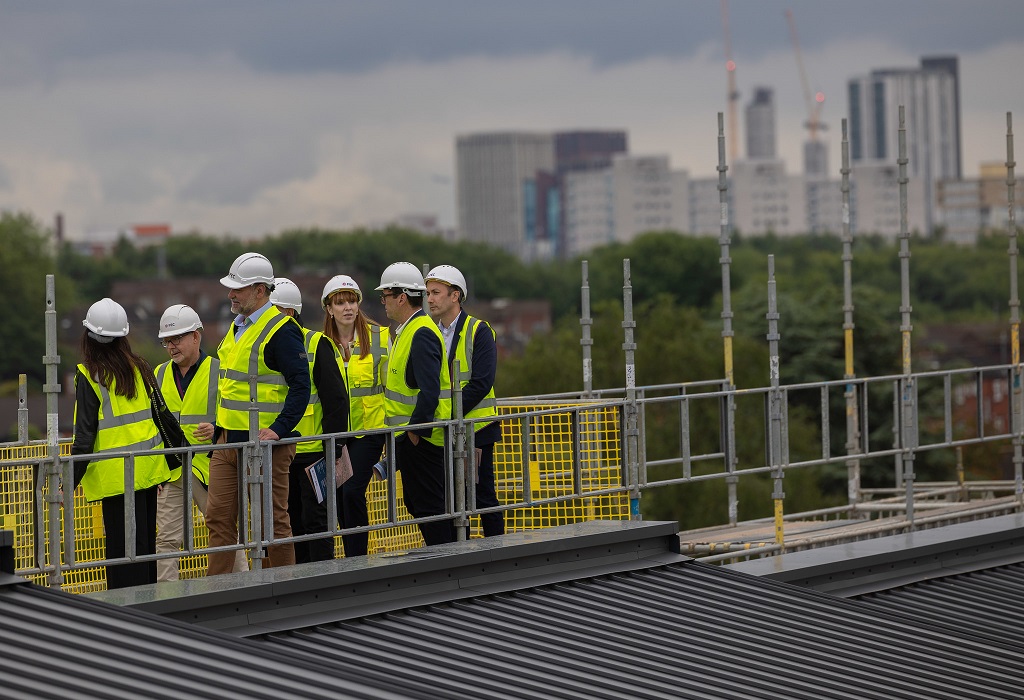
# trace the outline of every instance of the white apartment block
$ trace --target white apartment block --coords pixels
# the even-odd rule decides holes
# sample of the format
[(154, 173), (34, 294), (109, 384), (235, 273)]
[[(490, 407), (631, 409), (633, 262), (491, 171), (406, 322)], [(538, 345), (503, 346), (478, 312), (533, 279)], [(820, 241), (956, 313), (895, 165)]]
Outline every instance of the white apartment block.
[[(694, 235), (710, 235), (721, 236), (722, 214), (721, 195), (719, 189), (719, 177), (710, 178), (698, 178), (690, 179), (688, 188), (690, 217), (690, 224), (687, 230)], [(726, 207), (727, 214), (731, 212), (732, 191), (726, 191), (727, 202)], [(731, 230), (731, 215), (728, 222)]]
[(806, 194), (803, 177), (786, 175), (784, 162), (779, 159), (737, 161), (732, 168), (729, 188), (733, 189), (731, 227), (745, 234), (755, 234), (774, 233), (780, 235), (807, 233)]
[(532, 205), (534, 192), (528, 190), (538, 171), (553, 171), (555, 167), (554, 135), (550, 133), (516, 132), (503, 132), (460, 136), (456, 140), (456, 197), (459, 237), (464, 239), (491, 244), (529, 260), (543, 254), (524, 232), (528, 205)]
[[(863, 163), (851, 165), (851, 230), (855, 233), (871, 234), (875, 233), (890, 237), (897, 237), (901, 233), (899, 172), (896, 165), (881, 163)], [(927, 230), (926, 202), (922, 178), (908, 178), (907, 189), (907, 230), (911, 233), (925, 234)]]
[[(943, 180), (938, 183), (937, 191), (939, 224), (943, 227), (946, 239), (960, 244), (974, 244), (979, 234), (993, 231), (1006, 232), (1009, 221), (1009, 192), (1007, 184), (1007, 172), (1005, 163), (982, 163), (978, 178), (959, 180)], [(1024, 180), (1017, 178), (1014, 185), (1014, 220), (1018, 227), (1024, 225)]]
[(671, 170), (668, 156), (643, 156), (615, 155), (611, 167), (597, 170), (567, 173), (565, 178), (566, 254), (571, 255), (585, 252), (595, 247), (614, 242), (628, 242), (643, 232), (670, 230), (687, 232), (690, 220), (688, 184), (688, 173)]

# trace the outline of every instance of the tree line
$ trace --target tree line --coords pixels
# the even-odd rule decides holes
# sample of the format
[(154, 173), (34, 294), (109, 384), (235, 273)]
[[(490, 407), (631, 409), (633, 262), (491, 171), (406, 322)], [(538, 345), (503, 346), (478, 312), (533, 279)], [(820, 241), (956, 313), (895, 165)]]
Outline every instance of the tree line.
[[(59, 309), (82, 308), (108, 294), (115, 280), (156, 278), (161, 265), (170, 279), (222, 276), (237, 255), (252, 248), (268, 256), (282, 275), (347, 273), (372, 281), (398, 256), (418, 264), (454, 264), (464, 272), (470, 287), (470, 313), (475, 299), (547, 299), (552, 306), (553, 333), (534, 337), (523, 354), (501, 363), (496, 388), (499, 396), (527, 396), (582, 389), (581, 308), (581, 260), (587, 260), (593, 320), (593, 387), (610, 388), (625, 386), (623, 342), (623, 258), (629, 258), (636, 346), (636, 379), (638, 386), (722, 378), (723, 372), (721, 247), (718, 239), (652, 231), (626, 243), (609, 244), (570, 260), (524, 262), (504, 251), (478, 243), (453, 242), (396, 228), (383, 231), (294, 229), (254, 242), (196, 232), (169, 237), (162, 251), (121, 240), (101, 259), (79, 253), (68, 243), (56, 247), (51, 231), (28, 214), (0, 213), (0, 264), (9, 282), (9, 314), (0, 329), (0, 389), (10, 396), (22, 372), (38, 387), (43, 380), (45, 274), (55, 274)], [(767, 255), (774, 254), (779, 318), (781, 381), (785, 384), (841, 379), (844, 371), (842, 243), (833, 235), (736, 237), (730, 242), (729, 257), (735, 376), (737, 387), (761, 387), (769, 384), (767, 342)], [(915, 334), (928, 324), (967, 321), (1009, 321), (1009, 267), (1006, 235), (983, 236), (974, 248), (916, 237), (910, 243), (910, 294)], [(853, 245), (852, 276), (856, 375), (864, 377), (900, 372), (901, 279), (897, 241), (858, 234)], [(714, 482), (654, 492), (643, 504), (647, 517), (672, 517), (686, 527), (725, 513), (724, 485)], [(820, 503), (831, 494), (840, 500), (845, 486), (840, 466), (813, 477), (796, 474), (792, 497)], [(672, 453), (674, 421), (653, 416), (647, 428), (655, 434), (651, 450)], [(807, 426), (800, 425), (803, 407), (797, 404), (790, 422), (792, 435), (805, 437), (810, 452), (817, 438), (813, 406), (806, 406)], [(752, 453), (739, 455), (750, 462), (763, 460), (761, 441), (750, 439)], [(865, 474), (867, 484), (892, 477), (883, 471)], [(763, 434), (763, 425), (742, 425), (743, 435)], [(60, 348), (66, 363), (75, 361), (78, 348)], [(763, 479), (746, 487), (770, 494), (770, 485)], [(789, 447), (799, 454), (803, 437), (794, 437)], [(721, 513), (693, 512), (695, 505)], [(693, 416), (695, 426), (711, 416)], [(949, 468), (939, 460), (937, 473)], [(708, 435), (718, 431), (708, 422)]]

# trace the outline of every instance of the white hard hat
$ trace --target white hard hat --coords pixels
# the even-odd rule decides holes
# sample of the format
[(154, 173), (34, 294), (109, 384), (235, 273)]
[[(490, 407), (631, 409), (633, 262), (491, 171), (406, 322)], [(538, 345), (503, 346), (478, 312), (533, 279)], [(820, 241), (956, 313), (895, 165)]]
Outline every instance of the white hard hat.
[(395, 288), (400, 288), (407, 293), (418, 296), (426, 289), (422, 274), (414, 264), (407, 262), (396, 262), (388, 266), (382, 274), (380, 284), (376, 289), (378, 291)]
[(325, 310), (329, 298), (335, 293), (340, 291), (347, 290), (353, 292), (357, 298), (357, 302), (362, 302), (362, 294), (360, 288), (353, 278), (347, 275), (336, 275), (329, 280), (325, 285), (321, 297), (321, 305)]
[(271, 303), (279, 307), (293, 309), (298, 313), (301, 313), (302, 307), (302, 302), (301, 293), (298, 287), (288, 278), (281, 277), (275, 279), (275, 286), (269, 297)]
[(83, 323), (95, 340), (105, 343), (111, 342), (113, 338), (127, 336), (129, 332), (129, 325), (125, 309), (120, 304), (109, 298), (103, 298), (90, 306)]
[(221, 284), (232, 289), (240, 289), (256, 283), (263, 283), (272, 288), (274, 284), (274, 274), (272, 266), (268, 259), (260, 253), (248, 252), (237, 257), (231, 266), (228, 275), (220, 280)]
[(450, 265), (439, 265), (430, 270), (425, 277), (425, 281), (439, 281), (449, 286), (458, 288), (460, 290), (462, 297), (461, 301), (465, 302), (468, 292), (464, 275), (455, 267)]
[(203, 325), (196, 311), (186, 304), (177, 304), (168, 307), (160, 318), (158, 338), (162, 339), (197, 330), (202, 330)]

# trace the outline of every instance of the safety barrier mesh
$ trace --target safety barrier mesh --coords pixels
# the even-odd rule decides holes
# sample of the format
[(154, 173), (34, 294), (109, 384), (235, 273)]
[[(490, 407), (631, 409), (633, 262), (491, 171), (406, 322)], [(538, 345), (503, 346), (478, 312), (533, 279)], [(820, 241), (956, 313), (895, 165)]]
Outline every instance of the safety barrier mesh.
[[(500, 415), (511, 417), (503, 421), (503, 440), (495, 445), (494, 460), (497, 495), (502, 504), (525, 504), (505, 512), (506, 533), (598, 519), (629, 519), (629, 504), (627, 494), (590, 496), (586, 493), (622, 486), (620, 418), (617, 408), (600, 405), (539, 403), (499, 406)], [(50, 563), (36, 561), (33, 523), (38, 514), (34, 498), (37, 466), (46, 457), (46, 445), (0, 447), (0, 528), (15, 532), (15, 571), (27, 571)], [(74, 496), (75, 559), (80, 564), (104, 559), (104, 537), (101, 504), (88, 502), (79, 488)], [(368, 548), (370, 553), (401, 551), (424, 545), (418, 527), (410, 524), (370, 531)], [(105, 590), (105, 568), (96, 566), (64, 571), (63, 589), (78, 593)], [(387, 522), (387, 482), (373, 479), (368, 487), (367, 500), (371, 525)], [(206, 575), (207, 555), (191, 555), (180, 558), (180, 578), (198, 578)], [(207, 547), (210, 538), (201, 512), (193, 505), (195, 547)], [(43, 536), (48, 537), (50, 523), (45, 505), (46, 486), (40, 485)], [(399, 522), (412, 519), (404, 505), (399, 472), (397, 500)], [(579, 493), (584, 496), (574, 497), (573, 463), (578, 450), (580, 467)], [(483, 537), (478, 516), (471, 520), (471, 537)], [(344, 556), (340, 536), (335, 541), (336, 556)], [(70, 455), (70, 442), (61, 443), (61, 456)], [(29, 575), (35, 582), (45, 584), (46, 574)], [(540, 409), (560, 409), (557, 413), (525, 414)], [(533, 505), (534, 501), (555, 498), (556, 502)]]

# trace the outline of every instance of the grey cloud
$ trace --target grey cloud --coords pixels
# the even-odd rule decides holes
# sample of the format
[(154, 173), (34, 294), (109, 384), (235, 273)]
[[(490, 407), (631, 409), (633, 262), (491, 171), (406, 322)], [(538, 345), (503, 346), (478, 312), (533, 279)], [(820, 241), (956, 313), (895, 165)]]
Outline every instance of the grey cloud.
[(235, 152), (217, 154), (211, 162), (181, 190), (180, 195), (183, 199), (205, 204), (245, 205), (251, 202), (263, 190), (295, 180), (311, 177), (315, 171), (315, 162), (308, 145), (291, 144), (274, 147), (256, 144)]
[[(587, 56), (600, 66), (655, 56), (689, 56), (706, 44), (722, 42), (722, 28), (719, 4), (705, 0), (558, 0), (515, 0), (449, 0), (427, 3), (417, 0), (294, 0), (284, 3), (273, 0), (182, 0), (172, 3), (125, 3), (120, 0), (64, 1), (41, 3), (16, 3), (0, 0), (0, 43), (10, 55), (21, 57), (10, 70), (38, 70), (40, 64), (158, 51), (196, 56), (230, 53), (260, 70), (275, 72), (359, 71), (403, 60), (431, 62), (473, 55), (508, 56), (560, 50)], [(1017, 0), (860, 0), (844, 3), (815, 0), (735, 0), (730, 4), (734, 54), (751, 59), (770, 49), (789, 46), (789, 36), (783, 13), (789, 7), (795, 12), (802, 44), (809, 50), (838, 40), (868, 37), (891, 42), (915, 53), (963, 51), (1017, 38), (1024, 5)]]
[(13, 182), (9, 171), (5, 165), (0, 161), (0, 190), (9, 190), (12, 188)]
[(114, 204), (135, 204), (149, 202), (165, 191), (160, 185), (150, 174), (145, 172), (141, 165), (137, 168), (129, 168), (121, 167), (109, 173), (103, 173), (101, 177), (105, 199)]

